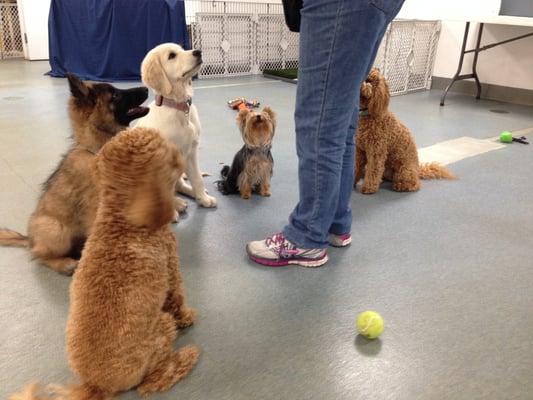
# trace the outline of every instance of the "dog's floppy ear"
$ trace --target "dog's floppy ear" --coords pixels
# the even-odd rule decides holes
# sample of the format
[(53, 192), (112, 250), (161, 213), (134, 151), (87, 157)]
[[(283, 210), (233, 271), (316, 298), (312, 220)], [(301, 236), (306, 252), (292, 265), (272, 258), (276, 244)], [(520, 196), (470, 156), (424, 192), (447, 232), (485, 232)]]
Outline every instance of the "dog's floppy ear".
[(239, 128), (241, 132), (243, 132), (245, 125), (247, 116), (250, 111), (250, 110), (246, 108), (241, 108), (243, 109), (240, 109), (238, 114), (236, 118), (237, 123)]
[(371, 84), (367, 82), (363, 82), (363, 83), (361, 87), (361, 96), (365, 98), (365, 99), (369, 99), (372, 95), (372, 86)]
[(145, 226), (151, 229), (158, 229), (172, 221), (175, 211), (173, 194), (168, 190), (163, 190), (160, 183), (156, 181), (149, 181), (136, 187), (131, 196), (131, 201), (129, 205), (125, 210), (126, 218), (134, 225), (141, 226)]
[(156, 92), (164, 96), (170, 94), (172, 90), (172, 83), (169, 81), (161, 63), (158, 53), (148, 53), (141, 65), (141, 77), (144, 84), (152, 88)]
[[(125, 208), (125, 217), (133, 224), (139, 226), (145, 226), (151, 229), (158, 229), (172, 221), (175, 214), (175, 205), (173, 189), (177, 178), (183, 174), (185, 169), (185, 160), (182, 153), (175, 145), (165, 142), (167, 146), (158, 150), (153, 156), (155, 159), (164, 160), (165, 167), (157, 168), (153, 171), (140, 179), (132, 191), (128, 204)], [(161, 136), (157, 138), (165, 141)]]

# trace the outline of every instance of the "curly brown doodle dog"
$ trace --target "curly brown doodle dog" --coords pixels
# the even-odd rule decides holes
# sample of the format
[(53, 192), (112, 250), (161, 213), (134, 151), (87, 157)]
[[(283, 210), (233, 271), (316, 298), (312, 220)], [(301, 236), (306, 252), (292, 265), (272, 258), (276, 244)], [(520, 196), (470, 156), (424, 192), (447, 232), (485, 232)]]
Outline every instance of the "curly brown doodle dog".
[(148, 128), (133, 128), (117, 135), (104, 146), (96, 157), (94, 168), (94, 180), (100, 191), (100, 201), (95, 222), (72, 282), (70, 292), (70, 307), (66, 330), (66, 350), (70, 366), (80, 383), (57, 390), (48, 397), (38, 397), (38, 386), (32, 384), (20, 395), (11, 399), (51, 398), (84, 399), (111, 399), (115, 394), (135, 388), (142, 395), (166, 390), (188, 374), (198, 359), (199, 350), (191, 345), (173, 350), (178, 328), (190, 326), (195, 320), (195, 311), (186, 305), (175, 236), (169, 225), (174, 215), (174, 184), (185, 168), (183, 158), (179, 150), (163, 138), (156, 130)]
[[(155, 101), (149, 104), (150, 112), (146, 117), (139, 120), (136, 125), (157, 128), (165, 138), (178, 146), (186, 159), (186, 174), (190, 184), (186, 183), (183, 176), (177, 181), (176, 191), (193, 198), (203, 207), (216, 207), (217, 203), (215, 198), (207, 194), (199, 164), (198, 150), (200, 138), (200, 120), (196, 106), (192, 103), (193, 93), (192, 79), (198, 72), (202, 63), (201, 50), (185, 50), (176, 43), (163, 43), (150, 50), (142, 61), (141, 68), (141, 74), (143, 83), (153, 89), (156, 95)], [(187, 204), (184, 199), (176, 197), (176, 210), (181, 213), (186, 210)]]
[(391, 181), (393, 190), (398, 191), (416, 191), (420, 189), (420, 179), (456, 179), (454, 175), (443, 166), (435, 162), (420, 164), (416, 145), (413, 137), (408, 128), (401, 123), (389, 109), (390, 95), (389, 87), (383, 75), (374, 68), (360, 88), (360, 113), (356, 135), (356, 154), (354, 188), (358, 181), (364, 178), (360, 191), (365, 194), (371, 194), (376, 192), (383, 179)]
[(217, 181), (217, 188), (224, 194), (240, 193), (243, 199), (250, 199), (252, 192), (257, 192), (262, 196), (270, 196), (270, 184), (273, 171), (273, 158), (271, 152), (272, 141), (274, 136), (276, 123), (276, 115), (270, 107), (266, 107), (260, 112), (244, 109), (240, 110), (236, 119), (244, 142), (243, 146), (235, 155), (231, 166), (225, 165), (221, 171), (222, 180)]
[(0, 229), (0, 245), (6, 246), (29, 247), (31, 255), (40, 263), (46, 265), (63, 274), (70, 275), (75, 269), (85, 241), (95, 217), (98, 201), (96, 189), (91, 181), (90, 166), (95, 154), (108, 140), (128, 126), (132, 120), (146, 115), (150, 109), (140, 106), (148, 98), (148, 88), (140, 87), (123, 90), (106, 83), (92, 83), (84, 82), (71, 74), (67, 74), (71, 94), (68, 104), (68, 108), (72, 130), (73, 144), (54, 171), (43, 185), (43, 191), (36, 208), (29, 220), (27, 236), (7, 229)]

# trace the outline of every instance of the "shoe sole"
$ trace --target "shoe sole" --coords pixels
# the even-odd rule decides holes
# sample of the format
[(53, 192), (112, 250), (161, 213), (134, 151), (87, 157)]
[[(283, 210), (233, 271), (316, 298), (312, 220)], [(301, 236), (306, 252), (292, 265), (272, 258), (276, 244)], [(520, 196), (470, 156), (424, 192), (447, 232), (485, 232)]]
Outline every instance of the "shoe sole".
[(348, 240), (346, 240), (340, 243), (329, 243), (330, 246), (340, 248), (345, 247), (351, 244), (352, 240), (350, 239)]
[(349, 238), (342, 241), (336, 243), (332, 241), (329, 242), (329, 245), (333, 247), (339, 247), (337, 248), (345, 247), (352, 243), (352, 237), (350, 236)]
[(249, 253), (247, 248), (248, 257), (253, 261), (260, 264), (273, 267), (285, 266), (290, 265), (297, 265), (310, 268), (319, 267), (324, 265), (328, 260), (327, 252), (322, 258), (309, 260), (305, 259), (284, 259), (274, 260), (261, 258), (253, 255)]

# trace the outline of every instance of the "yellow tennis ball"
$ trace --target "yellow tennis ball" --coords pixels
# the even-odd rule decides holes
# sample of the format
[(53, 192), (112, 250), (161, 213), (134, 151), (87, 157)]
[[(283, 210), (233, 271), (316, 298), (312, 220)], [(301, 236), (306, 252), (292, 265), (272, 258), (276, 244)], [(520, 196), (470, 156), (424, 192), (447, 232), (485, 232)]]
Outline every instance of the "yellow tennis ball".
[(357, 328), (360, 334), (364, 336), (369, 339), (374, 339), (381, 335), (384, 329), (384, 322), (381, 316), (377, 312), (371, 311), (366, 311), (361, 313), (358, 317), (357, 322)]

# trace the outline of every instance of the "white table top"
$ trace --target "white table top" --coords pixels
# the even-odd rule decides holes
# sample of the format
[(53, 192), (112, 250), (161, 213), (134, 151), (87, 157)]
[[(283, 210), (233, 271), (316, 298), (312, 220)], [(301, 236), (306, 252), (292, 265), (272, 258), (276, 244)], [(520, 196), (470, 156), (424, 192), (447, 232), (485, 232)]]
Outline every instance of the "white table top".
[(412, 18), (418, 20), (434, 20), (455, 21), (472, 22), (476, 23), (495, 24), (505, 25), (522, 26), (526, 26), (533, 27), (533, 17), (527, 17), (507, 16), (501, 15), (481, 16), (463, 16), (448, 14), (437, 18), (436, 16), (428, 16), (428, 18)]
[[(525, 17), (509, 16), (500, 15), (496, 16), (485, 16), (473, 17), (468, 21), (473, 22), (492, 24), (508, 25), (523, 26), (533, 26), (533, 17)], [(461, 20), (466, 20), (465, 18)]]

